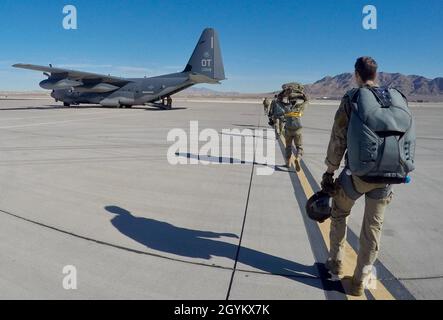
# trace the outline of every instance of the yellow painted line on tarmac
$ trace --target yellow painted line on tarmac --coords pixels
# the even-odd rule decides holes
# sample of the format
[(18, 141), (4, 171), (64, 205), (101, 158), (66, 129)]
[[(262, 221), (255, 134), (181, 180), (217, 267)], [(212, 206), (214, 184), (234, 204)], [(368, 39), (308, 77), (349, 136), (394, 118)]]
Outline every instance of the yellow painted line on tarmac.
[[(346, 240), (345, 245), (345, 258), (343, 262), (344, 268), (344, 276), (352, 277), (356, 265), (357, 257), (357, 253)], [(302, 168), (298, 173), (295, 169), (294, 156), (292, 156), (289, 164), (289, 168), (293, 168), (297, 175), (301, 184), (303, 190), (308, 200), (314, 193), (314, 192)], [(376, 289), (370, 289), (369, 291), (376, 300), (395, 300), (394, 296), (388, 291), (381, 281), (376, 280)], [(318, 225), (325, 243), (328, 250), (330, 249), (330, 242), (329, 238), (330, 228), (330, 219), (322, 223), (318, 223)], [(346, 294), (347, 300), (367, 300), (366, 295), (358, 297)], [(342, 284), (346, 291), (349, 281), (345, 281), (341, 280)], [(282, 136), (280, 136), (280, 140), (286, 148), (286, 143)]]

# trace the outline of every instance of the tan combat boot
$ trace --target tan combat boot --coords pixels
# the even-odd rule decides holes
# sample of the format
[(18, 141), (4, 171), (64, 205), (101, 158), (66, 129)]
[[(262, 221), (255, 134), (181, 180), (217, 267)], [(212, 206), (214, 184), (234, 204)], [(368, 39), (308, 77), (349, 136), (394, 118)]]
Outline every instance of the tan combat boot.
[(342, 261), (336, 260), (330, 258), (326, 261), (325, 266), (326, 268), (333, 277), (337, 278), (343, 275), (343, 265)]
[(356, 296), (362, 296), (364, 293), (365, 288), (364, 283), (363, 281), (357, 281), (353, 276), (351, 284), (351, 295)]
[(301, 170), (300, 159), (296, 157), (294, 161), (296, 172), (300, 172)]
[(290, 157), (285, 159), (285, 164), (287, 168), (290, 168), (291, 162), (291, 158), (293, 157)]
[(303, 149), (299, 147), (298, 146), (295, 156), (295, 167), (297, 172), (300, 172), (301, 170), (301, 164), (300, 164), (302, 156), (303, 156)]
[(357, 281), (354, 277), (348, 276), (343, 278), (343, 280), (349, 285), (345, 286), (347, 294), (358, 297), (362, 296), (364, 294), (365, 286), (363, 281)]

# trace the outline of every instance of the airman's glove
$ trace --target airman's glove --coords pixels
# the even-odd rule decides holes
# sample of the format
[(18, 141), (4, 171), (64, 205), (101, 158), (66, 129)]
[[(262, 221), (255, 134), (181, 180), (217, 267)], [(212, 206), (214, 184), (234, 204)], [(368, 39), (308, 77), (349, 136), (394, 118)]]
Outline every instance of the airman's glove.
[(333, 195), (334, 194), (336, 189), (333, 176), (335, 175), (332, 173), (325, 172), (323, 175), (321, 185), (322, 191), (331, 195)]

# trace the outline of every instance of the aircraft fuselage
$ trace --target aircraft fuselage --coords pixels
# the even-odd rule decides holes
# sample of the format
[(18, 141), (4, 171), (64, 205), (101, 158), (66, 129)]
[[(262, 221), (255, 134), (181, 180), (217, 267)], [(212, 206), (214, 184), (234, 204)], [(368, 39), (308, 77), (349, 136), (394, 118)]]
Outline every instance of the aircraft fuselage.
[(194, 84), (187, 73), (176, 73), (157, 77), (148, 78), (126, 79), (130, 82), (118, 89), (110, 92), (84, 92), (80, 88), (74, 87), (70, 89), (54, 89), (51, 96), (58, 101), (61, 101), (68, 104), (98, 104), (113, 107), (138, 105), (142, 105), (146, 103), (159, 101), (164, 97), (170, 96), (191, 86)]

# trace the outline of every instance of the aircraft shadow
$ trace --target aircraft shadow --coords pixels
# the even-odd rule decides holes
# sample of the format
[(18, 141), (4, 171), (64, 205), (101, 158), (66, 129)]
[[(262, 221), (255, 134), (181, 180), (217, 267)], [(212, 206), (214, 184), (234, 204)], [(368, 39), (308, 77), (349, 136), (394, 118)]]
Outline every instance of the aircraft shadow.
[[(41, 110), (64, 109), (98, 109), (96, 108), (105, 109), (118, 109), (115, 107), (109, 107), (98, 105), (85, 105), (69, 106), (69, 107), (61, 105), (45, 105), (43, 106), (26, 106), (22, 107), (4, 108), (0, 108), (0, 111), (10, 111), (33, 110)], [(175, 107), (169, 110), (159, 108), (150, 106), (135, 106), (131, 108), (127, 108), (127, 110), (130, 109), (152, 111), (172, 111), (185, 110), (188, 108), (182, 107)]]
[[(44, 106), (30, 106), (7, 108), (0, 108), (0, 111), (12, 111), (31, 110), (42, 110), (61, 109), (68, 109), (73, 107), (66, 107), (58, 105), (46, 105)], [(80, 106), (76, 108), (86, 108), (84, 109), (91, 108), (95, 108), (97, 107), (85, 106)]]
[(109, 107), (104, 107), (100, 105), (83, 105), (73, 106), (53, 105), (46, 105), (42, 106), (30, 106), (7, 108), (0, 108), (0, 111), (10, 111), (31, 110), (43, 110), (62, 109), (86, 109), (107, 108), (111, 108)]
[[(112, 225), (120, 232), (126, 236), (151, 249), (184, 257), (193, 258), (197, 258), (209, 260), (212, 256), (224, 257), (235, 261), (238, 249), (238, 245), (224, 242), (219, 240), (222, 237), (234, 238), (238, 239), (238, 235), (227, 233), (218, 233), (209, 231), (195, 230), (178, 227), (166, 222), (158, 221), (158, 220), (134, 216), (129, 211), (117, 206), (106, 206), (105, 210), (114, 215), (111, 221)], [(295, 281), (317, 288), (325, 290), (340, 290), (340, 285), (334, 285), (332, 281), (327, 281), (329, 284), (325, 287), (324, 280), (319, 281), (318, 273), (322, 268), (317, 264), (310, 266), (302, 264), (242, 246), (238, 258), (238, 262), (270, 274), (282, 276)]]
[(160, 107), (150, 106), (146, 106), (142, 107), (133, 107), (133, 109), (143, 109), (146, 111), (161, 111), (170, 112), (182, 110), (186, 110), (189, 108), (183, 107), (174, 107), (171, 109), (164, 109)]

